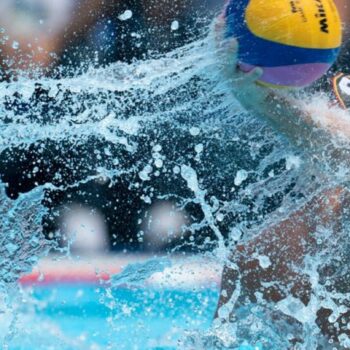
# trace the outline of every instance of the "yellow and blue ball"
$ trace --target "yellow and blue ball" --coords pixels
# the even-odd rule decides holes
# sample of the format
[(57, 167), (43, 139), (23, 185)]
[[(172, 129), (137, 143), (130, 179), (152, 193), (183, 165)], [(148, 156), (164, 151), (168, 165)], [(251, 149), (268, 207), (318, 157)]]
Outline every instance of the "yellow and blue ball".
[(302, 87), (310, 84), (322, 76), (330, 67), (336, 59), (340, 49), (342, 38), (341, 20), (333, 0), (229, 0), (223, 14), (226, 24), (226, 37), (234, 37), (238, 39), (239, 47), (238, 57), (239, 67), (244, 71), (249, 71), (255, 67), (260, 67), (264, 70), (260, 81), (265, 84), (275, 86)]

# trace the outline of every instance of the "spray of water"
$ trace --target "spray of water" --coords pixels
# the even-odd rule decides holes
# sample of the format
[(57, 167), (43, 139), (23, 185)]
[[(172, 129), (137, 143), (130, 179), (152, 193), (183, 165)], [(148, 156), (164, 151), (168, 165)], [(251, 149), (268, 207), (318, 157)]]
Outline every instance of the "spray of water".
[[(6, 184), (1, 185), (0, 197), (2, 242), (0, 270), (2, 294), (8, 293), (20, 274), (29, 271), (36, 262), (54, 244), (45, 239), (41, 231), (41, 220), (48, 212), (43, 202), (51, 191), (77, 187), (102, 176), (113, 184), (123, 179), (148, 203), (161, 199), (173, 199), (180, 209), (193, 210), (192, 220), (184, 231), (197, 245), (197, 250), (210, 250), (213, 259), (224, 264), (238, 242), (243, 243), (260, 232), (261, 227), (276, 222), (281, 215), (287, 217), (290, 212), (326, 187), (325, 177), (309, 168), (309, 159), (304, 158), (256, 117), (245, 112), (236, 100), (221, 73), (210, 36), (156, 58), (130, 64), (116, 63), (106, 68), (91, 69), (82, 75), (57, 80), (48, 78), (34, 79), (19, 77), (16, 81), (0, 84), (0, 152), (7, 157), (6, 164), (11, 164), (13, 154), (34, 148), (40, 155), (48, 148), (59, 155), (70, 154), (65, 159), (64, 169), (59, 169), (30, 191), (11, 201), (5, 193)], [(322, 244), (330, 247), (317, 253), (306, 256), (301, 272), (309, 276), (312, 287), (311, 300), (306, 306), (289, 294), (271, 311), (267, 302), (257, 296), (257, 303), (242, 306), (232, 323), (217, 322), (209, 333), (192, 335), (185, 342), (190, 349), (215, 348), (234, 348), (245, 341), (264, 344), (270, 349), (286, 349), (294, 331), (305, 340), (301, 347), (305, 349), (316, 349), (320, 336), (315, 314), (318, 306), (323, 305), (331, 309), (334, 321), (347, 310), (345, 302), (349, 297), (346, 291), (334, 291), (320, 273), (320, 268), (331, 262), (341, 240), (333, 238), (329, 227), (322, 227), (321, 222), (317, 234)], [(152, 274), (153, 261), (140, 268), (128, 270), (122, 275), (122, 283), (128, 283), (128, 272), (134, 282)], [(219, 314), (222, 319), (226, 319), (243, 293), (238, 284), (234, 295)], [(5, 345), (14, 337), (16, 319), (2, 330)], [(269, 265), (268, 257), (262, 254), (258, 259), (262, 267)], [(337, 170), (338, 178), (347, 173), (345, 165)], [(345, 266), (332, 275), (347, 276)], [(338, 259), (338, 268), (346, 255), (345, 251)], [(344, 335), (342, 339), (343, 345), (349, 344), (349, 339)], [(318, 159), (327, 169), (327, 159)], [(3, 312), (8, 315), (11, 301)], [(347, 237), (345, 224), (343, 238)], [(141, 268), (142, 277), (136, 275)], [(292, 317), (298, 322), (288, 322)]]

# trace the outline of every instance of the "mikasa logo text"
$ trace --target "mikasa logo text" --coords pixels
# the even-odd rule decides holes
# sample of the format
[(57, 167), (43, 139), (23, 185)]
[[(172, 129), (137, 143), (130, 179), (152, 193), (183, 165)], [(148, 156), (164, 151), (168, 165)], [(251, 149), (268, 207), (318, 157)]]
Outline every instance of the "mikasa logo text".
[(314, 0), (316, 1), (316, 5), (318, 9), (318, 13), (316, 15), (317, 18), (320, 18), (319, 25), (320, 23), (320, 28), (321, 32), (329, 34), (329, 28), (327, 19), (326, 12), (323, 5), (322, 0)]

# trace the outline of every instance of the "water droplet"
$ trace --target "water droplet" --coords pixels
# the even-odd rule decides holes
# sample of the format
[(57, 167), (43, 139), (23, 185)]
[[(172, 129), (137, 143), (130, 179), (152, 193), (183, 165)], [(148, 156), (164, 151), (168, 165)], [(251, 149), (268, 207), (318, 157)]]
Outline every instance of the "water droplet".
[(145, 167), (139, 174), (140, 179), (144, 181), (150, 180), (150, 177), (149, 176), (153, 169), (150, 165), (146, 165)]
[(105, 155), (108, 156), (112, 156), (112, 154), (109, 148), (105, 148), (104, 151)]
[(244, 181), (248, 178), (248, 172), (244, 170), (239, 170), (236, 175), (235, 180), (234, 178), (234, 183), (236, 186), (240, 186), (243, 182)]
[(153, 149), (154, 152), (160, 152), (162, 150), (162, 146), (158, 144), (154, 146)]
[(258, 257), (259, 263), (260, 266), (264, 269), (266, 269), (271, 266), (271, 262), (268, 256), (264, 256), (262, 255)]
[(218, 213), (216, 217), (217, 221), (222, 222), (224, 218), (224, 215), (221, 213), (219, 213), (219, 215)]
[(197, 127), (192, 127), (190, 130), (190, 134), (193, 136), (198, 136), (200, 133), (200, 129)]
[(171, 25), (171, 30), (174, 31), (178, 30), (179, 28), (179, 22), (176, 20), (172, 22)]
[(13, 41), (12, 46), (13, 49), (15, 50), (19, 49), (19, 45), (20, 46), (18, 42), (17, 41)]
[(132, 18), (133, 14), (134, 13), (130, 10), (126, 10), (125, 12), (118, 16), (118, 18), (119, 20), (124, 21), (128, 20), (128, 19)]
[(178, 166), (174, 166), (173, 170), (174, 174), (179, 174), (180, 172), (180, 167)]
[(203, 144), (199, 144), (195, 146), (195, 149), (196, 153), (202, 153), (202, 152), (204, 148)]
[(159, 159), (154, 160), (156, 161), (154, 162), (156, 167), (158, 168), (162, 168), (163, 164), (163, 160), (158, 158)]
[(198, 181), (197, 174), (194, 169), (189, 166), (185, 165), (182, 165), (181, 168), (181, 174), (184, 180), (186, 180), (188, 187), (195, 193), (199, 191), (199, 185)]

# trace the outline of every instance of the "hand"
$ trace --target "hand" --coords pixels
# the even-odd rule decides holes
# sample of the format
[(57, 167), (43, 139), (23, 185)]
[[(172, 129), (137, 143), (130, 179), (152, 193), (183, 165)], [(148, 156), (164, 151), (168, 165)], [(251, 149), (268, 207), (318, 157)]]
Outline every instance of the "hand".
[(247, 73), (241, 71), (237, 65), (238, 41), (234, 38), (225, 38), (225, 23), (223, 18), (219, 18), (215, 24), (214, 35), (215, 47), (219, 68), (225, 82), (238, 102), (242, 105), (244, 109), (264, 120), (278, 132), (285, 135), (294, 145), (304, 150), (313, 148), (317, 145), (316, 149), (325, 149), (319, 147), (320, 143), (315, 141), (321, 141), (312, 132), (314, 124), (299, 99), (293, 97), (289, 90), (275, 89), (257, 84), (263, 73), (262, 69), (258, 67)]

